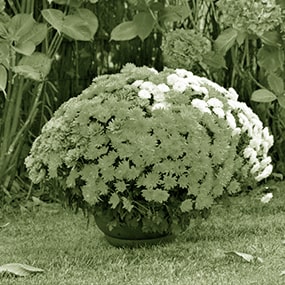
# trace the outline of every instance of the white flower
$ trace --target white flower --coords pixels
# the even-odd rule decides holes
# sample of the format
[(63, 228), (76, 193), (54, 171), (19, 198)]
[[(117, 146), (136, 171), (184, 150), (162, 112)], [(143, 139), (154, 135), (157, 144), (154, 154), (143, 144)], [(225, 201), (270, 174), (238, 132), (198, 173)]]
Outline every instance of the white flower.
[(260, 165), (262, 168), (265, 167), (272, 162), (272, 161), (271, 157), (267, 156), (269, 157), (265, 157), (260, 163)]
[(150, 71), (156, 74), (158, 74), (158, 71), (154, 68), (148, 68)]
[(190, 87), (195, 91), (201, 94), (209, 95), (208, 94), (208, 89), (206, 87), (202, 87), (198, 85), (194, 84), (191, 84)]
[(259, 171), (260, 167), (260, 165), (259, 161), (256, 161), (256, 162), (250, 171), (251, 174), (253, 174)]
[(184, 77), (188, 77), (193, 76), (193, 73), (184, 69), (176, 69), (175, 71), (178, 76), (184, 78)]
[(168, 109), (170, 106), (170, 104), (166, 102), (157, 102), (159, 103), (154, 103), (152, 107), (152, 111), (159, 109)]
[(213, 108), (213, 112), (220, 118), (224, 118), (225, 116), (224, 110), (221, 108), (215, 108), (217, 107)]
[(231, 108), (231, 109), (235, 110), (239, 108), (240, 106), (240, 102), (233, 100), (229, 99), (231, 100), (228, 100), (228, 103)]
[(212, 107), (221, 108), (223, 107), (223, 105), (222, 101), (218, 100), (220, 99), (214, 98), (210, 98), (207, 102), (208, 105)]
[(200, 111), (206, 113), (204, 112), (211, 114), (211, 110), (208, 107), (207, 103), (203, 100), (195, 98), (195, 99), (192, 100), (191, 105), (196, 108), (200, 110)]
[(271, 164), (270, 164), (256, 177), (254, 178), (258, 181), (260, 181), (265, 178), (266, 178), (271, 174), (273, 169), (273, 165)]
[(141, 85), (144, 81), (142, 80), (137, 80), (132, 83), (132, 85), (136, 87), (140, 87)]
[(262, 203), (267, 203), (273, 198), (273, 194), (272, 193), (268, 193), (264, 195), (260, 200)]
[(238, 128), (233, 129), (232, 134), (232, 136), (239, 135), (241, 134), (241, 128), (240, 128), (236, 127)]
[(159, 84), (158, 83), (157, 87), (161, 92), (165, 93), (169, 91), (170, 91), (170, 90), (169, 86), (163, 83)]
[(187, 89), (188, 85), (185, 81), (180, 79), (180, 80), (176, 82), (173, 84), (173, 88), (174, 90), (182, 93)]
[(154, 100), (158, 102), (162, 102), (165, 101), (165, 97), (164, 93), (160, 92), (155, 92), (153, 93), (154, 97)]
[(155, 90), (156, 86), (155, 84), (149, 81), (147, 81), (143, 82), (140, 86), (141, 89), (144, 89), (150, 92), (154, 92), (152, 91)]
[(229, 87), (227, 95), (228, 93), (229, 96), (228, 97), (233, 100), (237, 101), (238, 97), (238, 95), (236, 91), (234, 90), (236, 89), (230, 88)]
[(256, 151), (251, 147), (249, 146), (245, 148), (243, 152), (243, 155), (245, 158), (249, 158), (252, 154), (252, 153)]
[(150, 99), (151, 97), (151, 96), (150, 92), (145, 89), (143, 89), (138, 92), (138, 96), (143, 99)]
[(178, 81), (182, 79), (176, 74), (171, 74), (167, 76), (167, 84), (172, 86)]
[(236, 122), (235, 118), (229, 110), (226, 114), (226, 119), (228, 123), (228, 125), (229, 125), (231, 129), (235, 129), (236, 127)]

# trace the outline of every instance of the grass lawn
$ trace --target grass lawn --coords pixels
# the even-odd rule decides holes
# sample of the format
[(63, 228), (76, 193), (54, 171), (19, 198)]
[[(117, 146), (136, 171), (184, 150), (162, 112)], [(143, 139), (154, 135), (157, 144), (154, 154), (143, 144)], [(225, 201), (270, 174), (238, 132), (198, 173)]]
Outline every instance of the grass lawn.
[[(114, 248), (107, 243), (92, 220), (87, 228), (86, 220), (81, 213), (76, 215), (68, 210), (53, 207), (35, 206), (35, 210), (19, 215), (6, 215), (0, 212), (0, 226), (9, 222), (8, 226), (0, 228), (0, 265), (8, 263), (23, 263), (44, 269), (46, 272), (24, 277), (14, 277), (0, 274), (0, 284), (53, 285), (68, 284), (109, 285), (193, 285), (247, 285), (251, 284), (266, 285), (285, 285), (285, 274), (281, 275), (285, 268), (285, 182), (275, 184), (279, 187), (267, 189), (263, 186), (253, 191), (249, 195), (232, 198), (230, 206), (215, 206), (209, 219), (193, 221), (188, 230), (177, 237), (176, 241), (162, 246), (132, 249)], [(236, 251), (246, 253), (256, 257), (255, 261), (249, 262), (234, 254), (226, 254), (227, 251)], [(260, 203), (260, 199), (266, 191), (273, 192), (273, 199), (267, 204)]]

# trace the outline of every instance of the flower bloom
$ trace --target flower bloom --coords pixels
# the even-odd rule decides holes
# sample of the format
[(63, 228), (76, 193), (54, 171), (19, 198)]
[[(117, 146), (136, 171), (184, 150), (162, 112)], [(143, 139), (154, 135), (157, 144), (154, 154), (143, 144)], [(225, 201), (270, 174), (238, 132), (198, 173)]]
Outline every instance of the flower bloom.
[(230, 111), (229, 110), (226, 114), (226, 119), (228, 124), (231, 129), (235, 129), (237, 127), (236, 125), (236, 121), (234, 117)]
[(150, 92), (144, 89), (143, 89), (138, 92), (138, 96), (143, 99), (150, 99), (151, 97), (151, 96)]
[(182, 93), (187, 89), (188, 85), (185, 81), (180, 79), (181, 80), (179, 80), (173, 84), (173, 88), (174, 90)]
[(215, 107), (214, 109), (213, 107), (213, 112), (220, 118), (224, 118), (225, 117), (225, 113), (223, 109), (221, 108)]
[(267, 203), (273, 198), (273, 194), (272, 193), (268, 193), (264, 195), (260, 200), (262, 203)]
[(200, 110), (200, 111), (206, 113), (210, 113), (211, 115), (211, 111), (208, 107), (207, 103), (203, 100), (195, 98), (195, 99), (192, 100), (191, 105), (196, 108)]
[(273, 165), (271, 164), (269, 164), (259, 175), (254, 178), (258, 181), (260, 181), (265, 178), (266, 178), (271, 174), (273, 169)]
[(215, 98), (211, 98), (208, 100), (207, 101), (208, 106), (219, 108), (223, 108), (223, 104), (222, 101), (218, 100), (220, 99)]
[(159, 109), (168, 109), (170, 106), (170, 104), (166, 102), (157, 102), (159, 103), (154, 103), (152, 107), (152, 111)]

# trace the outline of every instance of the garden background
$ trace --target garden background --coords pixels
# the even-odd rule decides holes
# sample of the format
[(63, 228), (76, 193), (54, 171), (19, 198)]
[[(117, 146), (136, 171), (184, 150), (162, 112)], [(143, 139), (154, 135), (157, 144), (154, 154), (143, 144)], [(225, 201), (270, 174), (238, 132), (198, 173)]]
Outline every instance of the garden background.
[(138, 1), (134, 0), (101, 0), (11, 1), (1, 0), (0, 5), (1, 12), (0, 21), (1, 52), (0, 57), (0, 87), (1, 91), (0, 104), (0, 179), (1, 191), (0, 202), (2, 206), (19, 205), (23, 199), (29, 199), (32, 194), (45, 199), (56, 199), (52, 193), (46, 193), (44, 189), (35, 191), (27, 176), (23, 162), (29, 151), (32, 142), (39, 133), (41, 128), (59, 106), (70, 98), (77, 95), (92, 82), (93, 78), (102, 74), (118, 72), (129, 61), (139, 66), (146, 65), (161, 70), (166, 66), (191, 70), (198, 75), (207, 77), (225, 87), (234, 87), (240, 95), (239, 99), (246, 102), (261, 118), (265, 126), (269, 126), (275, 138), (275, 144), (271, 151), (274, 164), (274, 174), (282, 178), (285, 172), (284, 141), (285, 118), (284, 55), (284, 17), (285, 1), (242, 1), (222, 0), (218, 1), (202, 0), (161, 0), (157, 1), (149, 0)]

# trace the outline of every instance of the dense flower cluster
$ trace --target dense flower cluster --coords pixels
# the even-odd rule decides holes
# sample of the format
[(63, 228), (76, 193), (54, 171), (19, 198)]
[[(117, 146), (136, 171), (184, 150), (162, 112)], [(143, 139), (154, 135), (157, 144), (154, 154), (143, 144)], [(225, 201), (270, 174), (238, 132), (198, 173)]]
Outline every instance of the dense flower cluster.
[(273, 138), (250, 108), (237, 100), (238, 96), (233, 89), (227, 90), (206, 78), (200, 77), (184, 69), (166, 69), (161, 72), (146, 67), (138, 68), (128, 63), (121, 73), (97, 77), (91, 86), (82, 92), (80, 96), (71, 99), (60, 107), (49, 122), (43, 127), (41, 135), (35, 140), (30, 154), (25, 160), (31, 180), (35, 183), (56, 179), (60, 180), (66, 192), (83, 199), (97, 211), (107, 208), (114, 219), (112, 226), (124, 221), (131, 225), (142, 224), (144, 231), (152, 231), (165, 232), (184, 229), (188, 224), (190, 218), (210, 208), (225, 192), (231, 194), (240, 192), (242, 186), (253, 180), (259, 181), (269, 176), (272, 170), (271, 159), (267, 153), (273, 142)]
[(201, 63), (205, 54), (211, 50), (211, 44), (209, 40), (201, 34), (193, 30), (176, 29), (176, 30), (166, 33), (162, 46), (164, 60), (164, 64), (171, 68), (175, 68), (178, 66), (182, 68), (188, 69), (192, 69), (197, 63)]
[(225, 26), (231, 26), (237, 30), (244, 31), (250, 34), (255, 34), (261, 36), (264, 32), (273, 30), (282, 23), (282, 12), (280, 6), (276, 4), (275, 0), (242, 0), (238, 1), (232, 0), (219, 0), (217, 4), (222, 14), (222, 21)]

